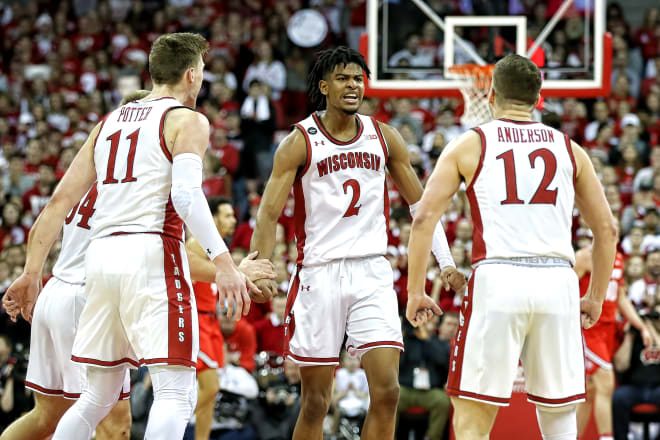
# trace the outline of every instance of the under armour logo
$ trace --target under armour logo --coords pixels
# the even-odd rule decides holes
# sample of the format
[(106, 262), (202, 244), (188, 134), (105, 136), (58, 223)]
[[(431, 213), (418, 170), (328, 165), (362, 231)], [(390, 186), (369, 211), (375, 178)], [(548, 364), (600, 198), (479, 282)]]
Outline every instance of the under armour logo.
[(300, 289), (301, 291), (305, 291), (305, 290), (309, 292), (311, 287), (310, 285), (306, 285), (308, 286), (301, 285)]
[(207, 248), (206, 251), (208, 255), (211, 255), (211, 250)]
[(316, 141), (314, 142), (315, 146), (318, 146), (320, 142), (321, 145), (325, 145), (323, 140), (319, 141)]

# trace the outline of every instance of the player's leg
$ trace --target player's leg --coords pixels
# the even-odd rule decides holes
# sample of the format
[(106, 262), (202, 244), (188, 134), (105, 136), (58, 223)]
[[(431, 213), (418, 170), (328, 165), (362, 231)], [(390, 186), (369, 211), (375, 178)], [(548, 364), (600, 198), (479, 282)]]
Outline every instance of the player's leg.
[(171, 366), (153, 366), (149, 368), (153, 388), (154, 400), (150, 411), (145, 434), (145, 440), (160, 439), (182, 439), (186, 426), (192, 415), (195, 407), (197, 396), (197, 388), (194, 369), (180, 366)]
[(130, 407), (130, 401), (126, 399), (124, 400), (119, 400), (108, 414), (99, 424), (96, 429), (96, 440), (128, 440), (130, 436), (131, 425), (132, 421)]
[(397, 406), (399, 394), (399, 385), (398, 381), (400, 350), (396, 348), (384, 347), (371, 350), (362, 356), (362, 364), (368, 379), (370, 399), (370, 404), (363, 427), (362, 434), (362, 439), (377, 439), (392, 438), (394, 434)]
[(89, 440), (100, 421), (113, 409), (119, 397), (124, 383), (126, 366), (121, 366), (105, 368), (92, 366), (87, 366), (87, 382), (80, 398), (62, 417), (53, 436), (53, 440)]
[(576, 414), (576, 404), (572, 404), (559, 406), (549, 406), (537, 404), (536, 409), (538, 423), (544, 440), (575, 440), (577, 437)]
[(615, 386), (615, 379), (613, 371), (599, 367), (591, 377), (595, 387), (594, 406), (594, 417), (596, 421), (599, 436), (601, 440), (611, 440), (613, 431), (612, 422), (612, 397)]
[(210, 435), (216, 396), (220, 390), (218, 374), (216, 370), (211, 368), (207, 368), (197, 373), (198, 391), (198, 398), (195, 413), (196, 418), (195, 425), (195, 440), (208, 440)]
[(39, 393), (34, 393), (35, 401), (35, 406), (32, 410), (15, 421), (1, 434), (0, 440), (30, 440), (40, 438), (46, 438), (54, 432), (58, 422), (64, 413), (73, 405), (75, 401), (66, 399), (61, 396), (52, 396)]
[(591, 375), (588, 375), (586, 383), (586, 393), (587, 393), (585, 402), (579, 403), (577, 407), (577, 416), (578, 432), (580, 436), (583, 434), (590, 420), (595, 396), (595, 389)]
[(485, 440), (489, 439), (490, 432), (494, 424), (499, 406), (477, 401), (460, 398), (452, 396), (451, 399), (454, 409), (453, 420), (453, 427), (456, 440)]
[(331, 400), (332, 386), (334, 378), (335, 365), (323, 365), (321, 366), (301, 366), (300, 370), (302, 391), (301, 394), (301, 405), (300, 412), (295, 427), (293, 435), (293, 440), (323, 440), (323, 421), (328, 412)]

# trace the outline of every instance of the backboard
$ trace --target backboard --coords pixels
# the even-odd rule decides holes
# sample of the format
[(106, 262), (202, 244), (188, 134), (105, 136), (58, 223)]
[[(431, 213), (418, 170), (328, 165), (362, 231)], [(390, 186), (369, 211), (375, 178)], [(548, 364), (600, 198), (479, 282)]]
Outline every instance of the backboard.
[(544, 75), (542, 93), (544, 97), (590, 97), (607, 96), (610, 90), (612, 38), (605, 30), (605, 0), (553, 0), (537, 3), (532, 10), (524, 10), (523, 2), (474, 1), (470, 2), (449, 2), (442, 0), (367, 0), (367, 32), (360, 41), (360, 50), (367, 59), (371, 74), (366, 91), (367, 96), (382, 97), (429, 97), (460, 96), (461, 80), (452, 76), (448, 67), (458, 64), (490, 64), (509, 53), (516, 53), (530, 57), (541, 69)]

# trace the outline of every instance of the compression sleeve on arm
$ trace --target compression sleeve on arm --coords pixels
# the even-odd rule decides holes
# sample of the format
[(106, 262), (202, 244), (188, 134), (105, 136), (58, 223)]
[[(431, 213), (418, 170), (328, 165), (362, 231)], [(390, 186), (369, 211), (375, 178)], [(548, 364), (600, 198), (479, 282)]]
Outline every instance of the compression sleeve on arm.
[(202, 159), (194, 153), (184, 153), (173, 157), (172, 174), (172, 185), (171, 192), (173, 205), (177, 213), (184, 221), (194, 236), (203, 248), (207, 256), (212, 260), (217, 256), (228, 251), (227, 247), (221, 237), (215, 224), (206, 199), (202, 190)]
[[(438, 221), (434, 230), (432, 242), (432, 251), (438, 262), (441, 269), (448, 266), (455, 267), (455, 264), (450, 251), (444, 229), (441, 221)], [(419, 201), (409, 206), (411, 216), (413, 219), (420, 202)]]

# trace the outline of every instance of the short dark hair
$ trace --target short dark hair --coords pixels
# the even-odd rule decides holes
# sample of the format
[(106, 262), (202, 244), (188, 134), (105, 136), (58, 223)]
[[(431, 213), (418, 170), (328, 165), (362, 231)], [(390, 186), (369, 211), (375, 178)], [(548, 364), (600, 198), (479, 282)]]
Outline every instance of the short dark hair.
[(352, 63), (357, 65), (365, 72), (368, 79), (370, 76), (370, 71), (363, 56), (357, 51), (351, 48), (344, 46), (337, 47), (321, 51), (317, 55), (317, 60), (313, 66), (309, 75), (307, 89), (309, 97), (315, 109), (319, 110), (325, 108), (325, 96), (319, 91), (319, 82), (326, 77), (329, 73), (333, 72), (336, 66), (341, 65), (345, 66)]
[(211, 211), (212, 215), (216, 214), (219, 207), (220, 206), (224, 204), (229, 204), (233, 209), (233, 205), (230, 199), (223, 197), (215, 196), (217, 197), (212, 197), (208, 199), (208, 204)]
[(159, 36), (153, 43), (149, 56), (149, 70), (152, 81), (156, 84), (161, 84), (174, 85), (179, 81), (186, 70), (195, 65), (198, 61), (198, 57), (203, 56), (208, 50), (209, 44), (205, 38), (198, 34), (190, 33), (171, 33)]
[(520, 55), (514, 54), (509, 54), (496, 63), (493, 75), (493, 86), (496, 96), (507, 100), (520, 101), (526, 104), (532, 105), (536, 102), (541, 88), (542, 80), (540, 72), (537, 66), (529, 59)]

